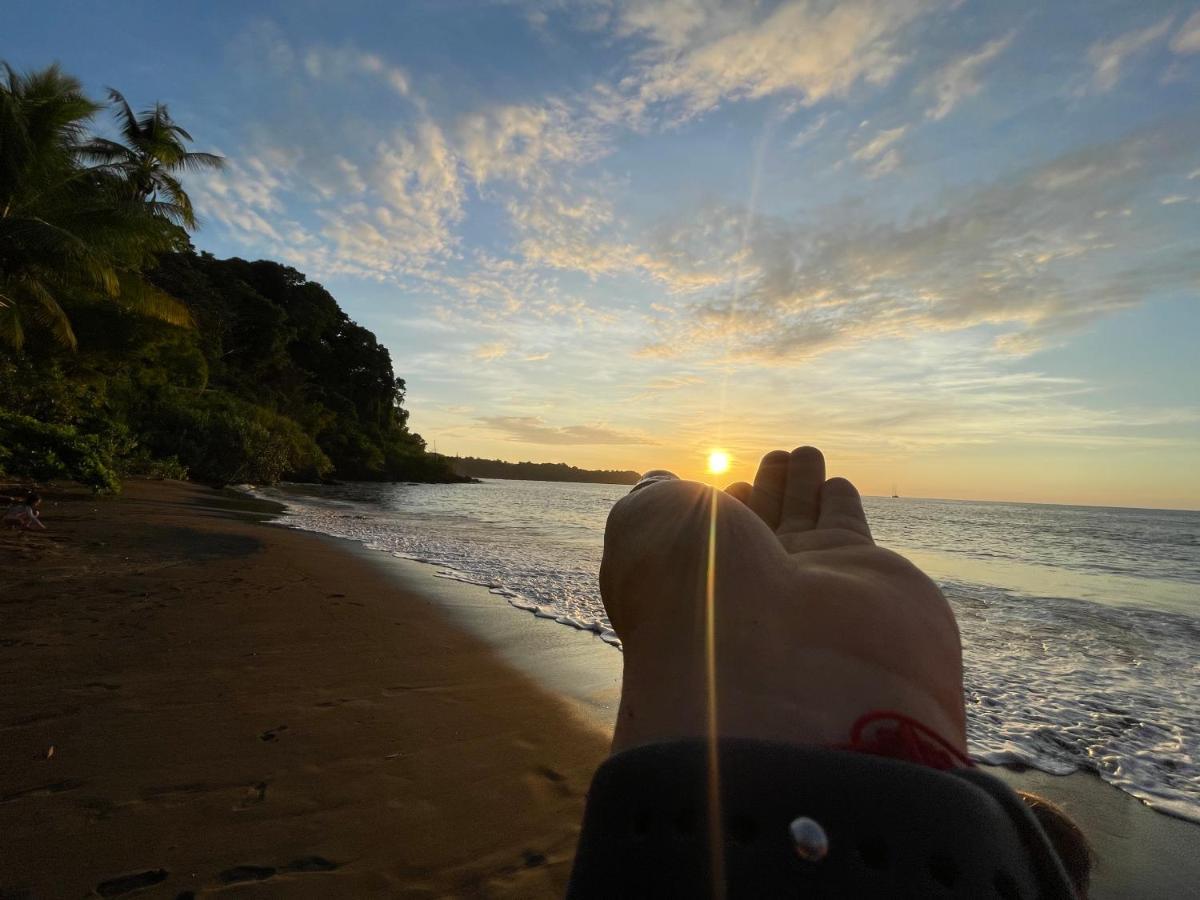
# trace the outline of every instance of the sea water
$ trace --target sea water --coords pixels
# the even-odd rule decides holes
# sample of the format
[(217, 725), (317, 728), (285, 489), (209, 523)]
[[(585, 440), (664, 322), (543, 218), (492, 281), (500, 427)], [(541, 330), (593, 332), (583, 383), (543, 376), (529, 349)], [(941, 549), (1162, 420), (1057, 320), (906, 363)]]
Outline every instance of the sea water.
[[(909, 499), (864, 498), (876, 542), (907, 555), (938, 581), (956, 612), (963, 637), (970, 752), (980, 762), (1025, 764), (1057, 775), (1084, 768), (1166, 812), (1200, 822), (1200, 512)], [(348, 484), (333, 486), (287, 485), (257, 492), (287, 505), (286, 525), (356, 540), (371, 548), (435, 565), (440, 575), (488, 586), (502, 600), (570, 626), (589, 629), (615, 644), (596, 586), (605, 517), (627, 486), (498, 481), (460, 485)]]

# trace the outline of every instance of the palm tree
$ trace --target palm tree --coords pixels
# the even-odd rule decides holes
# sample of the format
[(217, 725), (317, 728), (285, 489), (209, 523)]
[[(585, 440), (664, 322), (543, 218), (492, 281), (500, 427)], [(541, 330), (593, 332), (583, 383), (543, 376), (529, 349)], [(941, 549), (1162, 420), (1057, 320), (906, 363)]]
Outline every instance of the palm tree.
[[(105, 166), (82, 166), (79, 161), (86, 156), (85, 126), (101, 107), (86, 97), (79, 82), (55, 66), (22, 75), (3, 63), (0, 74), (0, 340), (18, 349), (24, 344), (26, 318), (33, 318), (64, 345), (74, 348), (77, 342), (61, 300), (105, 299), (174, 324), (191, 325), (187, 307), (145, 282), (140, 274), (158, 254), (186, 246), (186, 235), (173, 221), (181, 217), (132, 191), (122, 175)], [(178, 197), (167, 202), (179, 206)]]
[(110, 103), (115, 107), (123, 143), (95, 137), (82, 148), (85, 157), (122, 176), (137, 196), (152, 205), (154, 212), (190, 229), (197, 227), (190, 199), (173, 173), (178, 171), (195, 172), (222, 168), (223, 157), (210, 153), (189, 151), (184, 144), (194, 140), (191, 135), (173, 121), (165, 104), (158, 103), (136, 116), (120, 91), (108, 88)]

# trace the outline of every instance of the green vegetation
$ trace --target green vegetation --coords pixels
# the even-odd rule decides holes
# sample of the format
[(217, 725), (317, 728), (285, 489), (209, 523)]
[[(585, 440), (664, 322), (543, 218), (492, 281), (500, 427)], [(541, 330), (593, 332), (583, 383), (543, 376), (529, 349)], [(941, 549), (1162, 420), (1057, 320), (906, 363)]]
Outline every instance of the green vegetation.
[(640, 474), (631, 470), (587, 470), (561, 463), (508, 462), (495, 459), (483, 459), (471, 457), (459, 457), (449, 460), (458, 474), (471, 477), (562, 482), (579, 482), (617, 484), (635, 484), (640, 478)]
[(196, 478), (213, 483), (272, 482), (283, 478), (458, 481), (446, 460), (425, 452), (424, 441), (407, 428), (403, 380), (394, 376), (389, 353), (370, 332), (351, 321), (323, 288), (293, 269), (269, 261), (219, 260), (193, 251), (186, 232), (197, 224), (191, 203), (176, 174), (221, 166), (219, 157), (186, 149), (192, 137), (174, 122), (162, 103), (136, 115), (119, 92), (110, 91), (121, 140), (88, 136), (87, 125), (102, 107), (84, 96), (79, 82), (55, 68), (21, 75), (5, 65), (0, 82), (0, 474), (42, 480), (67, 477), (112, 492), (125, 474)]

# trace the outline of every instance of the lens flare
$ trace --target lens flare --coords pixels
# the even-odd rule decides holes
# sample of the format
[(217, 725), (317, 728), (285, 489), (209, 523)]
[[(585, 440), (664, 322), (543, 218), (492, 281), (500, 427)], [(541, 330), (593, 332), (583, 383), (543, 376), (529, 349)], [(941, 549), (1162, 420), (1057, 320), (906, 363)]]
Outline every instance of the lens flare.
[(708, 454), (707, 463), (707, 471), (711, 474), (723, 474), (729, 470), (731, 461), (728, 452), (721, 450), (713, 450)]

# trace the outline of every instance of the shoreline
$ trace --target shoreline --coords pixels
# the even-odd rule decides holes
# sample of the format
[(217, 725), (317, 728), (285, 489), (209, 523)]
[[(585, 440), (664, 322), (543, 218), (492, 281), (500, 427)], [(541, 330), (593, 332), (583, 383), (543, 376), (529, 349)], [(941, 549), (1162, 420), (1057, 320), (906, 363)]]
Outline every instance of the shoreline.
[[(232, 889), (246, 896), (562, 896), (591, 772), (605, 756), (619, 689), (621, 654), (594, 634), (535, 617), (481, 586), (435, 576), (436, 567), (280, 523), (272, 502), (180, 483), (131, 482), (122, 498), (100, 501), (81, 492), (49, 492), (46, 536), (0, 536), (0, 571), (20, 573), (2, 592), (8, 631), (0, 648), (0, 679), (13, 687), (0, 702), (0, 792), (0, 830), (8, 837), (0, 871), (0, 897), (77, 897), (100, 888), (131, 890), (141, 877), (165, 896), (207, 895)], [(1002, 778), (1060, 804), (1082, 826), (1098, 853), (1092, 897), (1186, 896), (1200, 880), (1197, 826), (1159, 813), (1090, 774), (1055, 776), (987, 767)]]
[[(484, 585), (438, 575), (439, 564), (398, 557), (385, 550), (370, 549), (354, 538), (320, 535), (338, 543), (359, 559), (384, 571), (412, 590), (435, 597), (455, 622), (489, 644), (492, 650), (538, 683), (568, 701), (585, 723), (610, 737), (620, 694), (621, 653), (591, 631), (567, 626), (513, 604)], [(1041, 796), (1061, 807), (1084, 831), (1094, 852), (1091, 898), (1118, 898), (1132, 896), (1187, 897), (1200, 881), (1200, 863), (1192, 849), (1200, 840), (1200, 824), (1158, 809), (1104, 781), (1097, 773), (1081, 770), (1058, 776), (1028, 766), (979, 763), (979, 767), (1018, 789)], [(296, 531), (279, 519), (270, 524)]]

